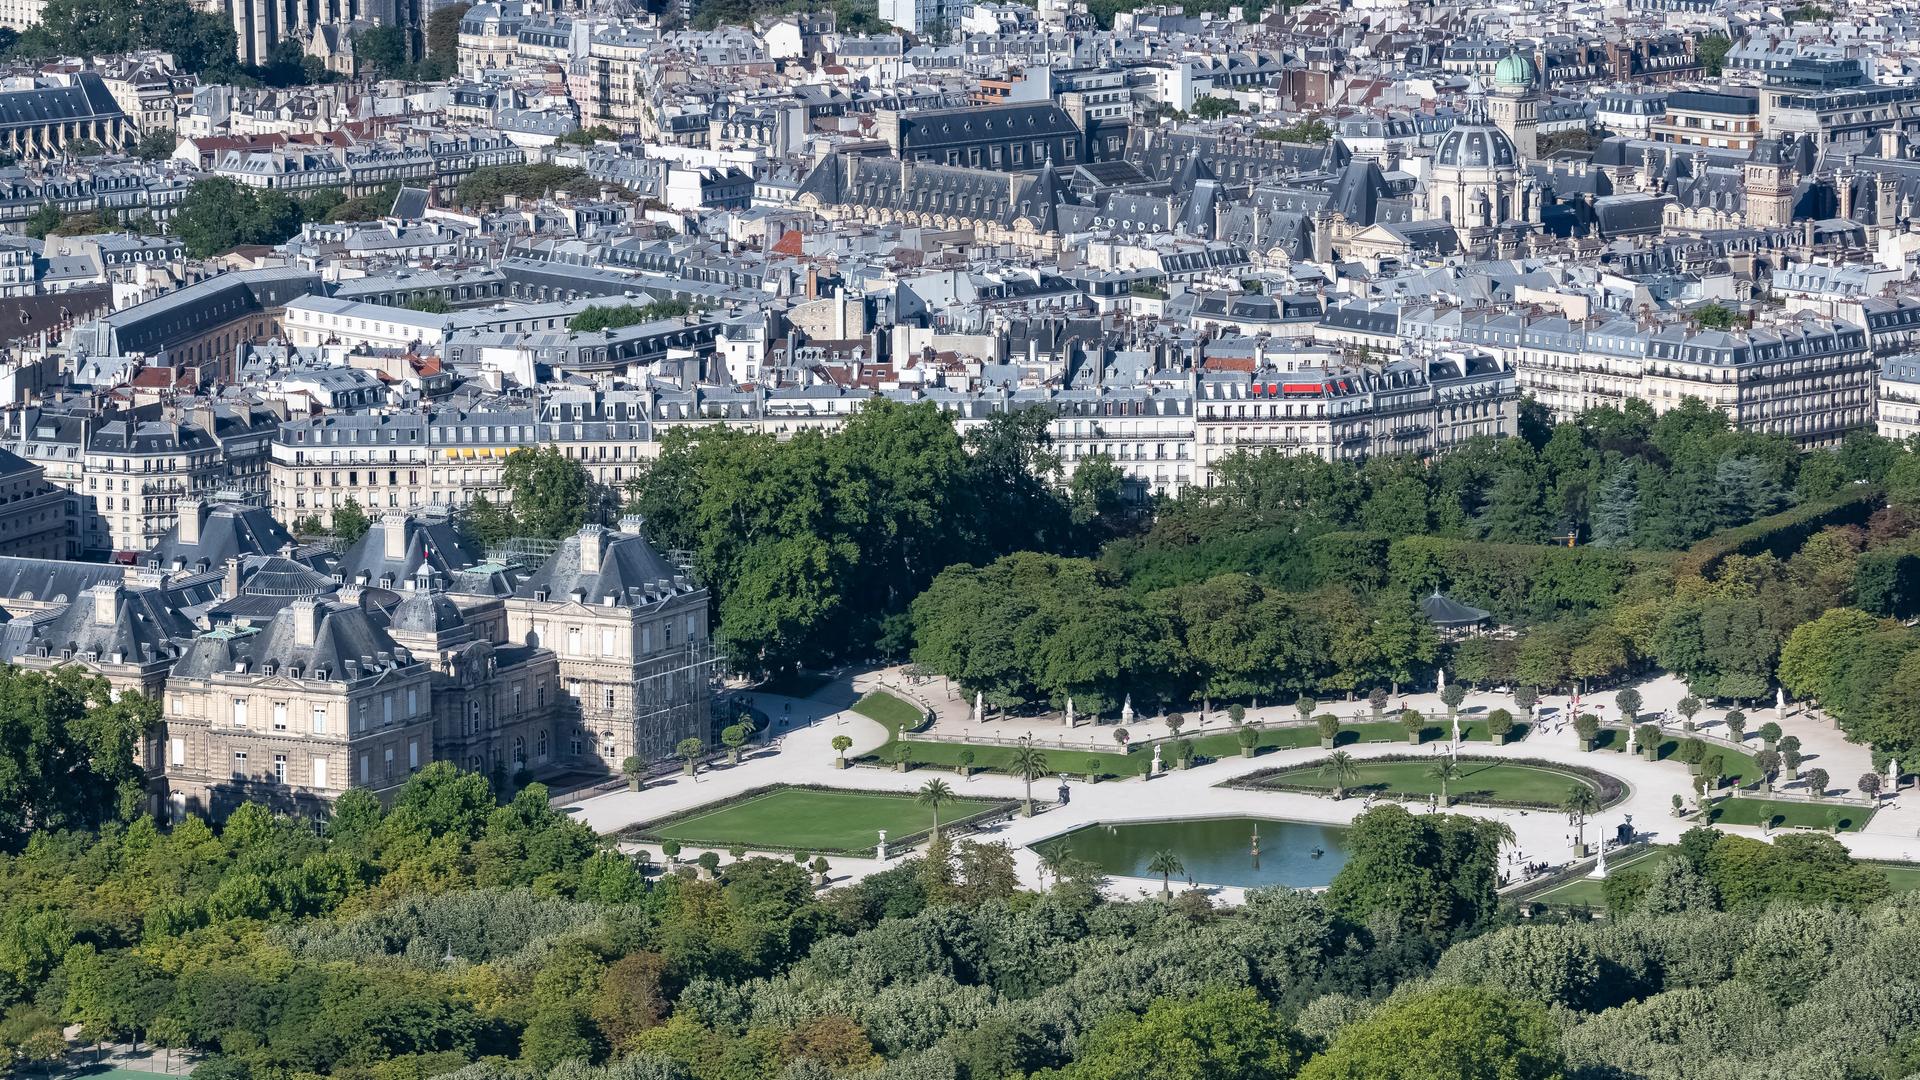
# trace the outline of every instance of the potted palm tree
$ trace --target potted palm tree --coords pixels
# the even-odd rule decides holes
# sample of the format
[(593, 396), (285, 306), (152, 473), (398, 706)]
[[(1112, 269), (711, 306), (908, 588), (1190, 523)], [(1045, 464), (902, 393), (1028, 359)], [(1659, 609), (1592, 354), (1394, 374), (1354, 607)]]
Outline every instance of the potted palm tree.
[(1149, 873), (1163, 876), (1163, 899), (1170, 897), (1170, 878), (1175, 874), (1184, 873), (1185, 869), (1180, 859), (1169, 850), (1161, 849), (1154, 854), (1148, 863), (1146, 868)]
[(1347, 789), (1359, 778), (1359, 771), (1355, 760), (1352, 755), (1345, 751), (1335, 751), (1322, 762), (1317, 774), (1322, 780), (1330, 780), (1332, 784), (1332, 798), (1336, 801), (1343, 800)]
[(942, 806), (951, 803), (956, 796), (948, 784), (943, 780), (936, 778), (927, 781), (919, 790), (915, 800), (921, 805), (928, 807), (932, 816), (932, 824), (930, 836), (934, 839), (938, 840), (940, 824), (939, 813)]
[(1571, 790), (1563, 806), (1569, 817), (1569, 822), (1575, 829), (1576, 840), (1575, 849), (1577, 857), (1585, 857), (1588, 851), (1584, 838), (1584, 826), (1588, 815), (1600, 809), (1599, 799), (1595, 790), (1583, 783)]
[(1450, 754), (1434, 762), (1427, 771), (1428, 778), (1437, 781), (1440, 804), (1443, 808), (1451, 806), (1451, 799), (1448, 785), (1462, 775), (1462, 768), (1456, 758)]
[(1015, 749), (1012, 756), (1011, 764), (1015, 773), (1021, 777), (1025, 785), (1022, 810), (1023, 816), (1031, 817), (1033, 813), (1033, 802), (1031, 792), (1032, 781), (1047, 773), (1048, 764), (1045, 754), (1028, 742), (1022, 741)]

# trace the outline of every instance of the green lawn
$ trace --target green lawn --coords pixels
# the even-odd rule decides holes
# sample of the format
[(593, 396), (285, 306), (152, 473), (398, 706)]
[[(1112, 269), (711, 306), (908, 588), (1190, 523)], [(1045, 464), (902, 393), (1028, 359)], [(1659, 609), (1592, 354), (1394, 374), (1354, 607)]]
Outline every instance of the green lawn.
[[(1584, 877), (1560, 885), (1544, 893), (1527, 898), (1531, 901), (1560, 906), (1582, 906), (1601, 910), (1606, 906), (1602, 889), (1603, 881)], [(1671, 846), (1658, 846), (1642, 852), (1623, 862), (1609, 862), (1609, 873), (1630, 868), (1651, 872), (1675, 852)]]
[[(1114, 750), (1045, 750), (1049, 772), (1080, 776), (1095, 773), (1102, 779), (1141, 776), (1151, 763), (1151, 749), (1139, 749), (1127, 754), (1115, 746)], [(972, 768), (1011, 773), (1012, 747), (908, 741), (910, 764), (955, 769), (960, 767), (959, 754), (970, 749), (973, 754)], [(1318, 730), (1308, 724), (1257, 728), (1256, 755), (1277, 750), (1309, 748), (1319, 746)], [(1198, 759), (1222, 759), (1238, 756), (1241, 750), (1236, 729), (1211, 729), (1203, 734), (1186, 734)], [(1362, 742), (1406, 743), (1405, 730), (1395, 721), (1346, 725), (1336, 738), (1336, 745), (1344, 746)], [(886, 744), (860, 760), (872, 762), (892, 763), (897, 741)], [(1483, 724), (1462, 724), (1463, 739), (1485, 741), (1488, 737)], [(1423, 742), (1442, 738), (1449, 732), (1440, 725), (1423, 730)], [(1169, 750), (1163, 750), (1163, 763), (1170, 769), (1176, 765)], [(1517, 740), (1526, 729), (1518, 725), (1509, 739)]]
[(852, 707), (855, 712), (881, 723), (897, 735), (903, 728), (909, 730), (918, 727), (926, 718), (917, 706), (893, 694), (878, 689), (867, 693)]
[[(1759, 782), (1760, 774), (1752, 753), (1744, 750), (1737, 750), (1707, 742), (1708, 757), (1718, 753), (1724, 758), (1725, 774), (1737, 787)], [(1627, 739), (1624, 731), (1617, 729), (1603, 729), (1596, 738), (1595, 751), (1625, 752)], [(1685, 733), (1670, 733), (1658, 746), (1656, 760), (1673, 761), (1676, 765), (1681, 764), (1676, 758)]]
[[(1407, 744), (1406, 728), (1398, 720), (1382, 720), (1343, 725), (1335, 740), (1336, 746), (1345, 746), (1357, 743), (1384, 743)], [(1484, 720), (1469, 720), (1462, 718), (1461, 729), (1463, 741), (1491, 741)], [(1444, 720), (1424, 727), (1420, 733), (1420, 743), (1449, 740), (1451, 736), (1451, 724)], [(1525, 736), (1528, 726), (1517, 722), (1507, 738), (1508, 742), (1517, 742)], [(1309, 728), (1313, 735), (1309, 744), (1317, 743), (1317, 732)]]
[[(874, 848), (880, 828), (888, 831), (890, 844), (901, 843), (930, 829), (932, 812), (917, 803), (913, 795), (782, 787), (692, 813), (659, 826), (638, 830), (647, 840), (677, 839), (681, 844), (724, 848), (739, 844), (751, 847), (846, 853), (856, 853)], [(1009, 804), (998, 800), (961, 798), (941, 808), (941, 821), (950, 822)]]
[[(1143, 772), (1150, 761), (1150, 754), (1127, 754), (1105, 751), (1043, 748), (1048, 774), (1084, 775), (1096, 771), (1101, 778), (1138, 776)], [(973, 769), (1011, 773), (1015, 747), (994, 745), (975, 745), (941, 742), (922, 742), (907, 740), (910, 764), (958, 770), (961, 766), (960, 755), (971, 750)], [(892, 763), (895, 743), (890, 743), (861, 760)]]
[(1920, 864), (1876, 863), (1887, 876), (1893, 892), (1899, 894), (1910, 892), (1920, 889)]
[(1835, 803), (1772, 802), (1760, 797), (1732, 797), (1709, 806), (1709, 816), (1712, 824), (1760, 825), (1764, 807), (1772, 806), (1775, 827), (1827, 829), (1831, 827), (1829, 814), (1838, 814), (1841, 831), (1857, 831), (1869, 821), (1873, 812), (1857, 806)]
[[(1573, 772), (1539, 765), (1461, 758), (1462, 775), (1449, 784), (1449, 793), (1458, 803), (1497, 802), (1557, 808), (1565, 804), (1568, 796), (1577, 786), (1597, 790), (1599, 785)], [(1396, 797), (1423, 797), (1439, 795), (1440, 784), (1427, 774), (1439, 758), (1404, 761), (1357, 762), (1358, 775), (1347, 791), (1356, 794), (1375, 794)], [(1270, 776), (1265, 783), (1327, 791), (1334, 787), (1333, 777), (1321, 777), (1317, 762)]]
[[(1558, 906), (1581, 906), (1603, 910), (1605, 904), (1601, 881), (1582, 878), (1561, 885), (1528, 899), (1532, 901)], [(1885, 872), (1895, 895), (1920, 889), (1920, 865), (1897, 863), (1870, 863)], [(1650, 872), (1675, 853), (1672, 846), (1657, 846), (1625, 862), (1610, 862), (1609, 872), (1629, 868)]]

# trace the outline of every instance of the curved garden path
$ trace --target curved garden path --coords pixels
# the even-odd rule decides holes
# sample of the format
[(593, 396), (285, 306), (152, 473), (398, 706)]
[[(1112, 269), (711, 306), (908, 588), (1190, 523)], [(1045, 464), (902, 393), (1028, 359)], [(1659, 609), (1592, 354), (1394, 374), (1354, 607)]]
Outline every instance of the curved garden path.
[[(885, 744), (887, 729), (848, 708), (862, 693), (886, 682), (902, 685), (897, 670), (847, 673), (804, 700), (754, 694), (755, 704), (777, 720), (791, 715), (791, 729), (776, 733), (777, 747), (758, 748), (739, 765), (705, 770), (695, 780), (677, 776), (639, 793), (620, 791), (585, 800), (572, 810), (600, 832), (612, 832), (772, 784), (812, 784), (858, 790), (903, 792), (942, 776), (962, 795), (1018, 799), (1024, 786), (1014, 777), (980, 773), (968, 779), (927, 766), (903, 774), (887, 768), (835, 768), (831, 739), (845, 733), (855, 742), (850, 758)], [(1029, 887), (1042, 884), (1038, 858), (1027, 845), (1084, 825), (1183, 817), (1260, 816), (1329, 824), (1347, 824), (1364, 809), (1364, 801), (1220, 786), (1248, 773), (1314, 761), (1327, 752), (1313, 747), (1265, 752), (1252, 760), (1234, 757), (1152, 778), (1071, 784), (1071, 802), (995, 827), (987, 835), (1013, 846), (1021, 878)], [(1636, 831), (1656, 842), (1671, 842), (1692, 823), (1672, 816), (1671, 797), (1691, 794), (1686, 766), (1615, 752), (1582, 752), (1570, 724), (1558, 724), (1568, 699), (1555, 695), (1540, 702), (1541, 721), (1524, 741), (1501, 746), (1476, 741), (1462, 744), (1463, 755), (1536, 760), (1594, 769), (1620, 778), (1630, 789), (1622, 801), (1594, 816), (1585, 829), (1589, 842), (1629, 817)], [(933, 685), (913, 689), (939, 713), (934, 730), (952, 732), (959, 726), (1008, 738), (1032, 732), (1037, 742), (1113, 750), (1110, 728), (1076, 728), (1025, 719), (974, 724), (965, 705)], [(1573, 832), (1564, 813), (1455, 805), (1452, 812), (1505, 821), (1514, 831), (1518, 859), (1558, 864), (1573, 858)], [(1835, 789), (1846, 789), (1870, 764), (1866, 749), (1847, 743), (1821, 718), (1791, 710), (1781, 725), (1805, 743), (1809, 766), (1828, 769)], [(1867, 830), (1839, 837), (1857, 855), (1878, 859), (1920, 861), (1920, 843), (1908, 821), (1920, 821), (1909, 794), (1888, 801)], [(1660, 679), (1642, 685), (1644, 719), (1685, 695), (1676, 679)], [(1399, 741), (1344, 746), (1357, 760), (1411, 752), (1432, 754), (1434, 743), (1417, 750)], [(876, 859), (833, 859), (836, 884), (883, 868)], [(1513, 704), (1506, 696), (1477, 692), (1462, 704), (1462, 717)], [(1291, 704), (1249, 712), (1249, 720), (1267, 722), (1298, 719)], [(1368, 710), (1362, 702), (1328, 702), (1320, 709), (1349, 719)], [(1617, 717), (1609, 692), (1582, 699), (1583, 710), (1597, 706), (1609, 722)], [(1748, 709), (1748, 747), (1759, 749), (1753, 731), (1775, 714), (1769, 709)], [(1441, 710), (1436, 693), (1403, 694), (1408, 707)], [(1034, 783), (1035, 799), (1053, 801), (1058, 781), (1050, 777)], [(1138, 738), (1164, 733), (1164, 724), (1141, 718), (1132, 727)], [(1721, 734), (1719, 708), (1698, 717), (1703, 732)], [(1188, 726), (1187, 734), (1216, 732), (1228, 726), (1224, 716), (1216, 713), (1204, 727)], [(1117, 891), (1157, 890), (1157, 883), (1118, 878)], [(1720, 826), (1728, 831), (1760, 837), (1757, 827)], [(1222, 899), (1237, 900), (1237, 890), (1224, 889)]]

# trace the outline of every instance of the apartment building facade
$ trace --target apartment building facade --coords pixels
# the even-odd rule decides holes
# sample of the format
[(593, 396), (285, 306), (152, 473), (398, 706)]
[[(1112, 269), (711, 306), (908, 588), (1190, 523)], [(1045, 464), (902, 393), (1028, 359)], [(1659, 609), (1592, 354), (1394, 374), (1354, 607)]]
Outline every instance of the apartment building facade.
[(1879, 435), (1887, 438), (1904, 441), (1920, 434), (1920, 355), (1909, 353), (1882, 360), (1876, 385), (1875, 427)]
[(1214, 465), (1240, 451), (1315, 455), (1329, 461), (1352, 461), (1385, 454), (1442, 455), (1473, 436), (1506, 436), (1515, 433), (1519, 395), (1512, 366), (1483, 352), (1455, 351), (1376, 365), (1291, 368), (1263, 367), (1250, 371), (1209, 372), (1200, 377), (1196, 394), (1198, 482), (1211, 487)]
[(1804, 447), (1836, 443), (1847, 431), (1873, 422), (1875, 366), (1867, 330), (1852, 323), (1803, 315), (1748, 329), (1708, 330), (1683, 324), (1651, 325), (1627, 318), (1579, 320), (1512, 314), (1467, 314), (1424, 308), (1402, 316), (1416, 335), (1448, 339), (1488, 350), (1515, 366), (1522, 391), (1542, 403), (1559, 420), (1569, 420), (1585, 409), (1640, 399), (1662, 414), (1692, 397), (1724, 411), (1737, 429), (1785, 434)]
[(202, 403), (190, 406), (150, 405), (97, 417), (83, 410), (24, 409), (11, 436), (14, 453), (42, 470), (47, 481), (70, 494), (78, 552), (98, 557), (113, 554), (126, 559), (152, 548), (176, 524), (180, 501), (208, 497), (223, 489), (258, 497), (266, 493), (268, 449), (281, 417), (268, 409)]

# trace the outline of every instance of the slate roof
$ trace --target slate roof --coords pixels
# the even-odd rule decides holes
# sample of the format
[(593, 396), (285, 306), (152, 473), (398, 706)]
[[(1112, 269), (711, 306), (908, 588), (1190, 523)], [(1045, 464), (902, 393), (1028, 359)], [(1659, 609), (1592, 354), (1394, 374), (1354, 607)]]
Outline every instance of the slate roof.
[[(617, 531), (594, 525), (563, 541), (559, 549), (517, 587), (516, 596), (531, 598), (543, 593), (548, 600), (563, 601), (578, 593), (584, 603), (597, 606), (609, 602), (616, 607), (641, 607), (695, 592), (699, 588), (638, 532)], [(601, 553), (598, 570), (582, 569), (582, 538), (599, 540)]]
[[(272, 670), (305, 680), (347, 682), (413, 665), (413, 658), (384, 632), (360, 606), (325, 600), (299, 600), (283, 609), (264, 626), (221, 626), (190, 641), (172, 671), (175, 676), (204, 679), (216, 674), (239, 671), (264, 674)], [(299, 622), (306, 619), (315, 620), (310, 644), (299, 644)]]
[(900, 146), (910, 152), (1005, 139), (1032, 139), (1059, 136), (1079, 137), (1081, 131), (1066, 111), (1052, 102), (985, 107), (973, 106), (954, 109), (915, 110), (899, 116)]
[(82, 122), (97, 119), (126, 118), (97, 73), (83, 72), (74, 77), (74, 85), (46, 87), (0, 92), (0, 130), (68, 122)]
[(434, 635), (466, 627), (466, 619), (457, 606), (446, 595), (436, 592), (416, 592), (404, 597), (391, 613), (389, 626), (390, 632), (421, 635)]
[[(416, 581), (424, 570), (437, 581), (444, 582), (453, 572), (481, 562), (484, 554), (471, 547), (451, 521), (443, 517), (429, 519), (425, 514), (404, 517), (392, 516), (378, 522), (342, 555), (335, 571), (346, 582), (360, 582), (364, 573), (366, 583), (390, 588)], [(402, 554), (396, 558), (387, 556), (387, 531), (402, 528), (405, 534)]]
[(109, 565), (14, 557), (0, 557), (0, 600), (25, 601), (71, 601), (98, 583), (120, 583), (126, 575), (123, 567)]
[[(267, 508), (234, 503), (216, 503), (199, 509), (202, 516), (198, 543), (186, 543), (180, 540), (179, 524), (169, 528), (156, 546), (139, 560), (145, 564), (169, 567), (176, 563), (204, 568), (222, 567), (229, 559), (251, 555), (266, 555), (284, 550), (292, 544), (292, 537)], [(189, 505), (182, 503), (182, 513)]]
[(161, 591), (153, 588), (128, 589), (116, 583), (101, 583), (78, 595), (54, 617), (36, 621), (30, 635), (15, 643), (20, 651), (14, 655), (34, 655), (87, 657), (106, 662), (145, 663), (168, 658), (174, 650), (174, 641), (191, 636), (195, 628), (169, 604)]
[(428, 205), (429, 192), (421, 188), (403, 186), (396, 195), (391, 211), (391, 216), (407, 221), (415, 221), (423, 219)]

